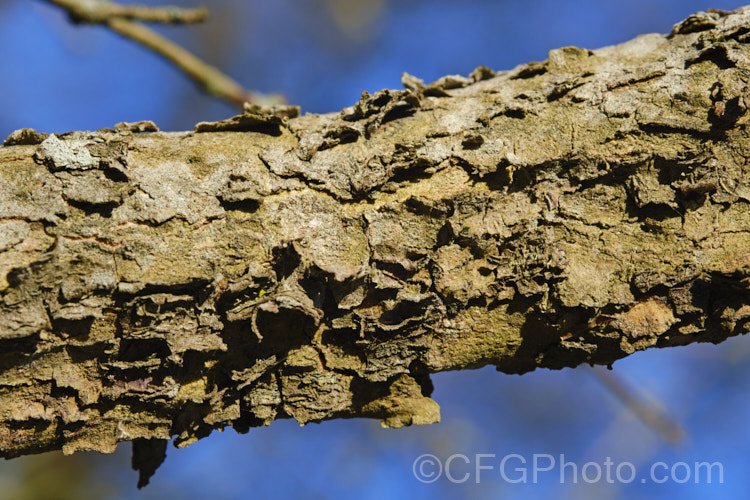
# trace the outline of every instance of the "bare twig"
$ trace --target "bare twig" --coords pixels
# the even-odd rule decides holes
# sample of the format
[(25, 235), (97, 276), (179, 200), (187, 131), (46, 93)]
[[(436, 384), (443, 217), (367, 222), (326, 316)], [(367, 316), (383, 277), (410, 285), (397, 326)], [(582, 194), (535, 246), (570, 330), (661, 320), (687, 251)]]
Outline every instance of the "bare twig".
[(632, 390), (621, 378), (606, 370), (597, 368), (589, 370), (597, 379), (639, 419), (646, 425), (663, 437), (666, 441), (674, 444), (680, 442), (684, 437), (684, 432), (680, 423), (660, 409), (646, 401)]
[(249, 91), (218, 69), (206, 63), (190, 52), (145, 26), (135, 20), (164, 23), (191, 23), (203, 21), (208, 17), (208, 10), (204, 8), (190, 9), (181, 9), (174, 7), (155, 8), (142, 6), (125, 6), (106, 1), (92, 0), (45, 0), (64, 9), (74, 23), (101, 24), (159, 54), (174, 64), (208, 93), (228, 101), (241, 108), (245, 102), (262, 105), (283, 104), (285, 100), (278, 94), (266, 95)]
[(65, 9), (68, 13), (72, 21), (79, 23), (96, 24), (105, 24), (109, 19), (116, 17), (147, 22), (155, 22), (168, 24), (189, 23), (196, 23), (205, 21), (210, 16), (207, 8), (184, 9), (175, 7), (152, 7), (137, 5), (122, 5), (106, 1), (96, 0), (46, 0), (49, 2)]
[(283, 103), (283, 97), (276, 95), (268, 96), (250, 92), (218, 69), (206, 63), (185, 49), (139, 23), (117, 17), (113, 17), (106, 23), (111, 29), (121, 35), (131, 39), (167, 58), (209, 93), (216, 96), (230, 101), (240, 107), (246, 102), (261, 104)]

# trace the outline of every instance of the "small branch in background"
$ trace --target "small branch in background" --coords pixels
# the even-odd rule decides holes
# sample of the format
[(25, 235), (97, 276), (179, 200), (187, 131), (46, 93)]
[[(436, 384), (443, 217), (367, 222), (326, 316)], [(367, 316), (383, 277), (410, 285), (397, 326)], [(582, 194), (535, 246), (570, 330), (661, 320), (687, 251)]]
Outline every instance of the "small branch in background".
[(273, 104), (283, 104), (284, 98), (278, 95), (264, 95), (249, 91), (218, 69), (206, 63), (190, 52), (171, 41), (139, 23), (118, 17), (113, 17), (106, 22), (108, 27), (124, 37), (129, 38), (158, 53), (173, 63), (203, 88), (208, 93), (229, 101), (238, 107), (242, 107), (245, 102), (264, 105)]
[(47, 0), (48, 2), (65, 9), (73, 22), (89, 24), (104, 24), (112, 18), (116, 17), (125, 19), (170, 24), (197, 23), (205, 21), (209, 16), (208, 8), (185, 9), (174, 7), (152, 7), (136, 5), (122, 5), (105, 1), (93, 0)]
[(174, 64), (208, 93), (228, 101), (241, 108), (245, 103), (264, 105), (284, 104), (285, 99), (278, 94), (266, 95), (249, 91), (218, 69), (208, 64), (190, 52), (145, 26), (138, 21), (154, 22), (170, 24), (203, 22), (208, 16), (207, 8), (185, 9), (174, 7), (158, 8), (134, 5), (125, 6), (106, 1), (94, 0), (46, 0), (47, 2), (63, 8), (74, 23), (105, 25), (117, 33), (138, 43), (162, 56)]
[(621, 378), (610, 372), (603, 369), (594, 368), (589, 371), (618, 399), (638, 418), (647, 426), (659, 434), (663, 439), (673, 444), (679, 443), (684, 437), (684, 431), (680, 423), (668, 415), (664, 411), (640, 397)]

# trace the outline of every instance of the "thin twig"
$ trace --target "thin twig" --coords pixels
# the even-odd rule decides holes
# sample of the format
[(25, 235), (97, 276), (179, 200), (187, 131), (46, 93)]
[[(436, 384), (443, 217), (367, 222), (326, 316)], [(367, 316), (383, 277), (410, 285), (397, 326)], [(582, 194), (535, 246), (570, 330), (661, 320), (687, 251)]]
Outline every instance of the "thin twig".
[(684, 431), (680, 423), (652, 404), (650, 404), (637, 395), (621, 378), (608, 371), (600, 369), (591, 369), (590, 372), (618, 399), (638, 418), (645, 424), (664, 438), (668, 443), (679, 443), (684, 437)]
[(173, 63), (209, 93), (227, 100), (240, 107), (246, 102), (261, 104), (283, 103), (283, 97), (276, 95), (266, 96), (246, 90), (238, 83), (216, 68), (206, 63), (185, 49), (139, 23), (116, 17), (109, 20), (107, 24), (112, 30), (125, 37), (129, 38), (158, 53)]
[(204, 7), (192, 9), (186, 9), (169, 6), (165, 7), (151, 7), (139, 5), (123, 5), (101, 0), (46, 0), (49, 2), (65, 9), (73, 22), (92, 24), (105, 24), (109, 19), (116, 17), (147, 22), (153, 22), (169, 24), (196, 23), (205, 21), (209, 15), (208, 9)]
[(208, 10), (204, 8), (192, 9), (181, 9), (174, 7), (155, 8), (140, 6), (125, 6), (106, 1), (92, 0), (46, 0), (47, 2), (65, 9), (72, 21), (78, 23), (103, 25), (157, 53), (173, 63), (208, 93), (226, 100), (239, 107), (246, 103), (264, 105), (283, 104), (286, 100), (278, 94), (266, 95), (249, 91), (218, 69), (206, 63), (190, 52), (134, 20), (165, 23), (186, 23), (199, 22), (207, 18)]

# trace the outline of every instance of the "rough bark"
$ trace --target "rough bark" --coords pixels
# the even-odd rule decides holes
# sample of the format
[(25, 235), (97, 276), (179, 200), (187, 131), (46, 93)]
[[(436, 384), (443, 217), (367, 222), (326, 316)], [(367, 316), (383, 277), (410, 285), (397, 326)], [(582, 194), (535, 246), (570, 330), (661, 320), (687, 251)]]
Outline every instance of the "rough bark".
[(551, 51), (549, 59), (497, 74), (480, 67), (469, 77), (447, 77), (429, 85), (404, 74), (405, 91), (379, 91), (337, 114), (297, 116), (296, 108), (252, 109), (228, 121), (197, 124), (195, 132), (161, 133), (151, 123), (125, 124), (106, 130), (45, 135), (26, 129), (13, 134), (0, 152), (0, 455), (8, 457), (56, 449), (113, 451), (118, 442), (133, 440), (144, 482), (163, 456), (167, 438), (183, 447), (227, 425), (241, 432), (283, 417), (305, 422), (346, 417), (377, 417), (390, 426), (438, 422), (439, 408), (431, 398), (430, 373), (492, 365), (506, 374), (591, 363), (607, 365), (640, 349), (719, 341), (747, 330), (750, 320), (750, 175), (746, 104), (750, 66), (750, 8), (730, 14), (716, 11), (694, 15), (668, 35), (645, 35), (623, 45), (593, 51), (571, 47)]

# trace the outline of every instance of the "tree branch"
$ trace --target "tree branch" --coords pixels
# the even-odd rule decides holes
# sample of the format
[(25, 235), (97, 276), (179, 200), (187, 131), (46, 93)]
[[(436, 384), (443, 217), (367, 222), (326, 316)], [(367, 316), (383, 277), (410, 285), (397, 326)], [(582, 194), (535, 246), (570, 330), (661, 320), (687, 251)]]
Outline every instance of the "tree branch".
[(405, 74), (405, 90), (367, 94), (341, 113), (298, 116), (298, 108), (251, 106), (232, 120), (198, 124), (194, 132), (160, 134), (150, 122), (55, 136), (22, 129), (8, 138), (0, 153), (0, 451), (6, 457), (57, 449), (112, 451), (120, 441), (135, 440), (142, 484), (163, 456), (163, 439), (183, 447), (227, 425), (241, 432), (283, 417), (305, 422), (354, 417), (380, 418), (389, 427), (437, 422), (440, 414), (431, 394), (430, 373), (492, 365), (507, 373), (590, 364), (607, 365), (640, 349), (720, 341), (747, 331), (750, 320), (750, 191), (748, 164), (747, 100), (750, 71), (750, 8), (731, 13), (709, 12), (690, 17), (668, 36), (646, 35), (619, 46), (593, 51), (571, 47), (551, 51), (549, 59), (497, 74), (480, 67), (469, 78), (447, 77), (429, 85)]
[(113, 18), (117, 18), (170, 24), (185, 23), (196, 23), (205, 21), (210, 16), (207, 8), (184, 9), (175, 7), (153, 7), (137, 5), (122, 5), (102, 0), (45, 0), (48, 2), (58, 6), (67, 11), (72, 21), (76, 23), (97, 24), (105, 24)]
[(174, 7), (153, 8), (142, 6), (125, 6), (110, 2), (95, 0), (45, 0), (66, 10), (71, 20), (76, 23), (97, 24), (107, 26), (113, 31), (136, 42), (170, 61), (208, 93), (230, 102), (236, 106), (241, 107), (246, 103), (266, 105), (283, 104), (285, 99), (279, 95), (266, 95), (249, 91), (219, 70), (203, 61), (183, 48), (136, 21), (167, 23), (194, 23), (204, 21), (208, 16), (208, 10), (204, 8), (192, 9), (181, 9)]

